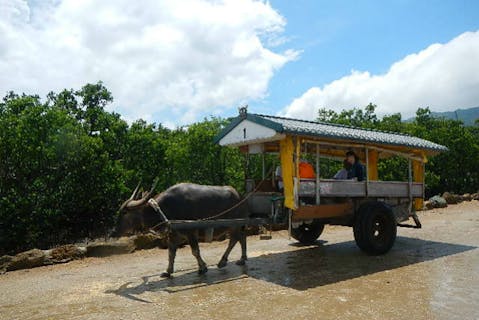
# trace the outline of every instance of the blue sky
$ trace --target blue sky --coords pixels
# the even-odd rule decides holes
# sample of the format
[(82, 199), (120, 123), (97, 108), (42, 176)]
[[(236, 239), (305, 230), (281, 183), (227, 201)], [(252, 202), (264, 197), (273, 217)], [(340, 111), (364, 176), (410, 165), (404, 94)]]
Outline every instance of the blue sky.
[(114, 103), (107, 108), (119, 113), (129, 122), (139, 118), (162, 123), (171, 127), (191, 123), (212, 115), (226, 117), (236, 115), (238, 106), (248, 104), (251, 112), (276, 114), (300, 118), (314, 119), (320, 106), (340, 111), (344, 108), (359, 107), (372, 102), (378, 104), (378, 114), (401, 112), (404, 117), (412, 116), (417, 108), (428, 106), (437, 112), (479, 106), (479, 1), (328, 1), (184, 0), (180, 1), (154, 0), (135, 1), (127, 0), (86, 1), (66, 0), (26, 1), (22, 0), (0, 0), (0, 93), (11, 91), (38, 94), (44, 98), (48, 92), (78, 87), (101, 80), (113, 94)]
[(301, 57), (296, 61), (286, 64), (271, 80), (268, 98), (257, 106), (253, 103), (252, 108), (258, 107), (268, 112), (275, 112), (278, 108), (289, 104), (293, 98), (300, 95), (312, 86), (321, 86), (349, 74), (352, 69), (379, 74), (385, 73), (393, 63), (412, 53), (417, 52), (436, 42), (445, 43), (464, 32), (479, 30), (479, 1), (307, 1), (303, 0), (295, 1), (272, 0), (271, 3), (287, 20), (285, 36), (290, 40), (282, 46), (302, 50)]

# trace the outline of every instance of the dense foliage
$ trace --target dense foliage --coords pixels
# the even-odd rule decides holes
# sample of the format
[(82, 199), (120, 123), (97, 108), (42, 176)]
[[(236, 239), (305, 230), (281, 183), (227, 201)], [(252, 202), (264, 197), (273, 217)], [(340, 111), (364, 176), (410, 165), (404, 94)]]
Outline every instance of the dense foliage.
[(13, 252), (32, 247), (46, 247), (65, 242), (104, 235), (114, 226), (121, 201), (126, 199), (139, 180), (147, 188), (158, 175), (160, 180), (157, 189), (161, 190), (178, 182), (187, 181), (210, 184), (227, 184), (240, 185), (243, 179), (242, 158), (237, 150), (221, 148), (211, 142), (225, 121), (220, 119), (210, 119), (193, 125), (172, 130), (140, 120), (128, 125), (118, 114), (105, 111), (104, 107), (113, 100), (111, 94), (101, 83), (89, 84), (77, 91), (69, 90), (49, 94), (46, 102), (42, 103), (38, 96), (7, 94), (0, 106), (0, 253)]
[[(261, 174), (261, 157), (251, 157), (248, 164), (237, 149), (221, 148), (213, 143), (213, 138), (226, 123), (225, 119), (213, 118), (185, 127), (170, 129), (140, 120), (128, 125), (117, 113), (105, 111), (105, 107), (113, 100), (111, 93), (100, 83), (86, 85), (80, 90), (65, 90), (59, 93), (50, 93), (44, 103), (36, 96), (8, 93), (0, 104), (0, 254), (36, 247), (48, 247), (57, 244), (106, 234), (114, 225), (117, 218), (117, 209), (140, 179), (146, 188), (155, 178), (159, 176), (158, 192), (178, 182), (188, 181), (206, 184), (233, 185), (242, 192), (245, 170), (248, 166), (247, 174), (259, 178)], [(451, 151), (433, 158), (428, 164), (428, 191), (435, 193), (447, 190), (459, 192), (476, 191), (479, 185), (479, 175), (475, 167), (479, 159), (479, 126), (465, 127), (461, 122), (434, 118), (428, 109), (419, 109), (414, 122), (403, 123), (399, 113), (378, 119), (373, 104), (363, 109), (355, 109), (337, 113), (323, 109), (319, 110), (319, 120), (413, 134), (448, 146)], [(406, 173), (405, 164), (399, 159), (393, 158), (380, 162), (380, 175), (385, 179), (403, 179)], [(328, 176), (336, 170), (337, 164), (324, 161), (321, 170)], [(277, 159), (269, 155), (265, 160), (268, 167), (273, 167)]]

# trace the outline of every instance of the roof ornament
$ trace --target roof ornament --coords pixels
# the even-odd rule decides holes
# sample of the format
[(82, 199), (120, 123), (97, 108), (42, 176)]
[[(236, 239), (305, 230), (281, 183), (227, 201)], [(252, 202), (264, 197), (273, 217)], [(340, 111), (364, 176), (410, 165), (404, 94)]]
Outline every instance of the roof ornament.
[(240, 117), (244, 119), (247, 117), (247, 110), (248, 106), (247, 104), (243, 106), (238, 108), (239, 114)]

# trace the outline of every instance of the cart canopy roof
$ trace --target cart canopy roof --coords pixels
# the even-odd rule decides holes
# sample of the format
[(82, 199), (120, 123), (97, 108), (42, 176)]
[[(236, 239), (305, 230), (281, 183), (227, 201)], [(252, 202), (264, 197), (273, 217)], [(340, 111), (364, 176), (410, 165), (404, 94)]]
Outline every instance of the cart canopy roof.
[(225, 146), (239, 146), (259, 143), (270, 142), (283, 139), (286, 135), (299, 136), (315, 140), (356, 144), (361, 143), (367, 145), (373, 145), (385, 147), (394, 147), (394, 149), (404, 149), (420, 151), (430, 155), (449, 150), (444, 146), (440, 145), (427, 140), (409, 135), (371, 129), (366, 129), (343, 125), (273, 116), (257, 114), (252, 114), (242, 111), (238, 117), (234, 118), (228, 126), (223, 129), (215, 139), (215, 142)]

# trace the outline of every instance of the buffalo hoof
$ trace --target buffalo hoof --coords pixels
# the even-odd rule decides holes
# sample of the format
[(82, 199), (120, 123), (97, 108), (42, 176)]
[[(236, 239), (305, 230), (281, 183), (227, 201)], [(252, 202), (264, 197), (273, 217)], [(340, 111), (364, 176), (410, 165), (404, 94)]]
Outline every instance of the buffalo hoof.
[(161, 273), (160, 277), (165, 278), (171, 278), (171, 274), (168, 272), (164, 272), (162, 273)]
[(225, 260), (220, 260), (218, 264), (217, 265), (218, 268), (222, 268), (226, 266), (227, 265), (227, 261)]
[(241, 259), (237, 261), (236, 260), (236, 265), (242, 266), (246, 264), (246, 259)]
[(208, 268), (206, 266), (205, 267), (198, 270), (198, 274), (201, 275), (205, 274), (206, 272), (207, 274)]

